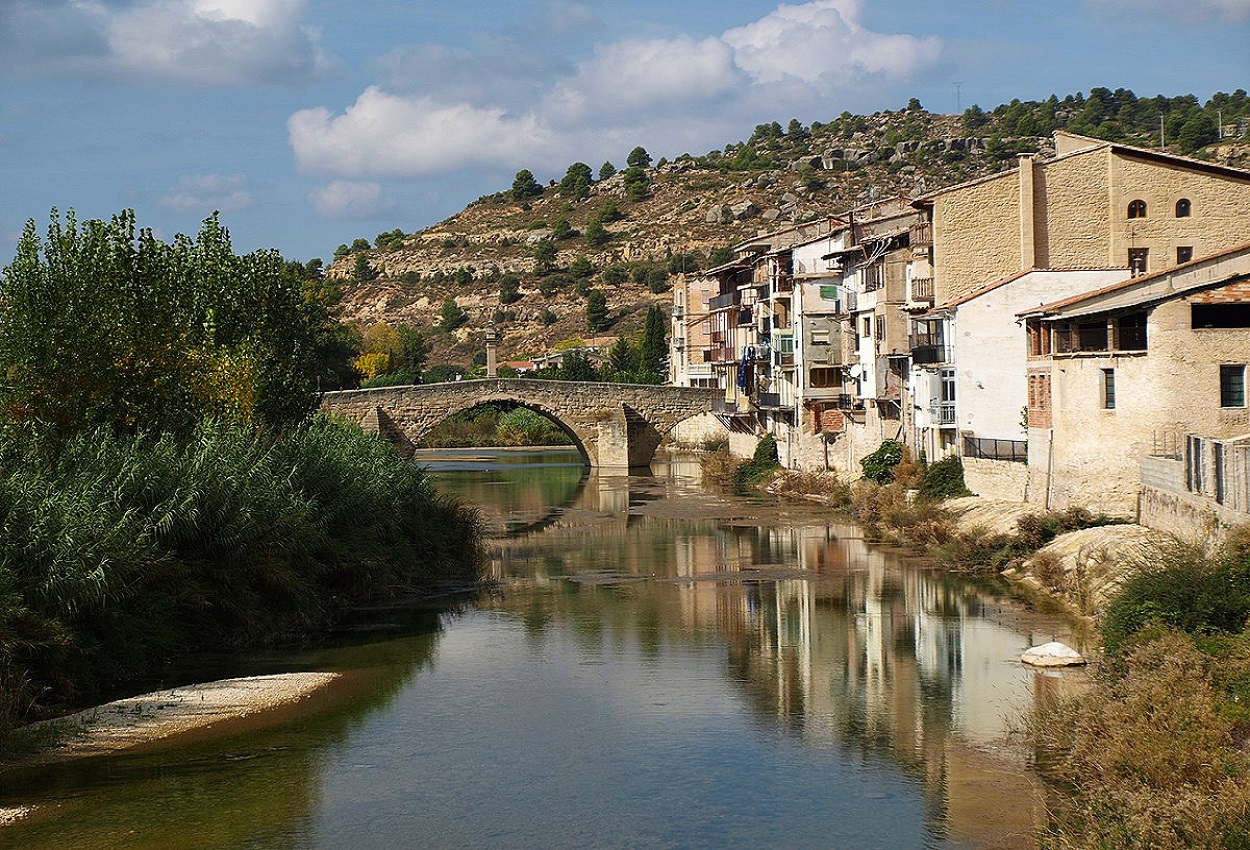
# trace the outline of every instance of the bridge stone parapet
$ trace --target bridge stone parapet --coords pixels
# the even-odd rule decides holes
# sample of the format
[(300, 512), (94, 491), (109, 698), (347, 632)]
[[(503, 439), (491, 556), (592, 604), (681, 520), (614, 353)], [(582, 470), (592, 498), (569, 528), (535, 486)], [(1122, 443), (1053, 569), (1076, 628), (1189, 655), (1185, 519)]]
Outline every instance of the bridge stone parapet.
[(712, 410), (713, 391), (701, 388), (524, 379), (490, 379), (331, 392), (324, 394), (321, 409), (383, 435), (407, 453), (438, 424), (454, 414), (490, 402), (511, 402), (536, 411), (555, 421), (571, 438), (590, 466), (608, 468), (643, 467), (649, 465), (664, 435), (681, 421)]

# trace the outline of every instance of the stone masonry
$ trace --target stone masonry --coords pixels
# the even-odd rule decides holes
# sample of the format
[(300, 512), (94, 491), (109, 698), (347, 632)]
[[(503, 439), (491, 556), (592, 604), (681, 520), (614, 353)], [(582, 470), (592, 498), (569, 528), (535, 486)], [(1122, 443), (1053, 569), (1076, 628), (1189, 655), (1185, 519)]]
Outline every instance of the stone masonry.
[(649, 465), (661, 439), (681, 421), (712, 410), (713, 391), (701, 388), (519, 379), (489, 379), (436, 384), (329, 392), (323, 395), (322, 410), (358, 424), (391, 440), (407, 453), (433, 428), (454, 414), (488, 402), (514, 402), (551, 418), (569, 435), (590, 466), (612, 468), (643, 467)]

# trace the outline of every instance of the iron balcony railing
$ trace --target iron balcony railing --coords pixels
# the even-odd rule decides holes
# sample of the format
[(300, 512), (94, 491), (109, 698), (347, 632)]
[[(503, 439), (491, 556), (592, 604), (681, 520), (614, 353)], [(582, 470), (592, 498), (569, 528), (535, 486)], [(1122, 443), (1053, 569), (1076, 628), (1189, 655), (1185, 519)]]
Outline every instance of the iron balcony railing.
[(926, 278), (913, 278), (911, 281), (911, 296), (910, 300), (917, 302), (924, 301), (932, 302), (934, 297), (934, 282), (932, 277)]
[(762, 392), (757, 394), (755, 403), (758, 408), (767, 408), (774, 409), (783, 407), (780, 394), (776, 393), (766, 393)]
[(725, 294), (712, 297), (709, 301), (709, 306), (711, 310), (717, 310), (731, 307), (735, 304), (736, 292), (731, 292)]
[(956, 423), (955, 402), (941, 402), (938, 409), (940, 425), (952, 425)]
[(963, 453), (965, 457), (1023, 463), (1027, 463), (1027, 441), (1008, 440), (965, 436), (963, 443)]

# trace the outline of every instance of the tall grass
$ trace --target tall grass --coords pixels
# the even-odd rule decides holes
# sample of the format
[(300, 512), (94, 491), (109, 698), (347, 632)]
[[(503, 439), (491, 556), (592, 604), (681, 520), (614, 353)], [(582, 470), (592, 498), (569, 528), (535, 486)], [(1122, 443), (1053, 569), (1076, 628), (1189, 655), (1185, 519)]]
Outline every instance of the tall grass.
[(193, 651), (254, 646), (322, 628), (349, 604), (420, 588), (438, 578), (474, 579), (477, 575), (477, 520), (473, 512), (439, 496), (421, 469), (399, 459), (388, 446), (354, 428), (318, 418), (279, 437), (242, 427), (206, 422), (190, 436), (87, 434), (57, 446), (54, 459), (36, 437), (14, 430), (0, 434), (0, 731), (62, 702), (79, 699), (157, 669), (173, 657)]

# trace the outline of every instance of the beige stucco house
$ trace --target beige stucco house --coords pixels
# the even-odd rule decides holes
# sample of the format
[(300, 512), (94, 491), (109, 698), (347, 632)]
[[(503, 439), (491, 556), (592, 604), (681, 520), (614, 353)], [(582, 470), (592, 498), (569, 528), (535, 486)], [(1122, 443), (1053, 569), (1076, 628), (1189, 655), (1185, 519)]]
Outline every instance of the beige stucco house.
[[(1167, 269), (1025, 311), (1029, 340), (1027, 373), (1030, 500), (1056, 509), (1080, 504), (1123, 516), (1138, 517), (1143, 489), (1143, 457), (1172, 460), (1172, 486), (1184, 475), (1189, 492), (1209, 492), (1233, 510), (1249, 501), (1245, 463), (1250, 450), (1237, 440), (1250, 433), (1246, 388), (1250, 358), (1250, 243)], [(1204, 454), (1204, 440), (1230, 445)]]

